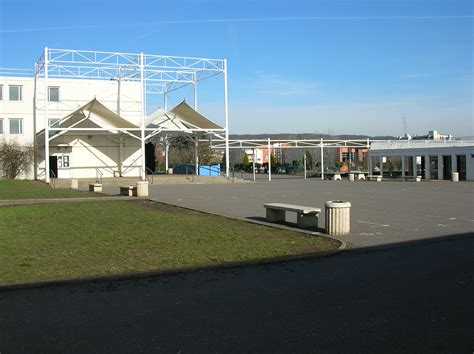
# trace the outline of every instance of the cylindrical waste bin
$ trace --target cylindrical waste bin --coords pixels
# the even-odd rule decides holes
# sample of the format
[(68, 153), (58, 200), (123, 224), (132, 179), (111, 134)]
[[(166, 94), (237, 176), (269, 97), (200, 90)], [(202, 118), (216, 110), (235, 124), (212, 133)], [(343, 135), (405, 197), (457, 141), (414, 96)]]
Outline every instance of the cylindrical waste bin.
[(454, 182), (459, 182), (459, 173), (457, 172), (452, 172), (451, 175), (451, 181)]
[(173, 173), (173, 168), (168, 168), (167, 173), (168, 175), (172, 175)]
[(349, 179), (349, 181), (354, 181), (355, 179), (355, 175), (353, 173), (349, 173), (348, 175)]
[(351, 203), (347, 201), (334, 200), (332, 201), (327, 201), (325, 204), (325, 229), (327, 234), (332, 235), (346, 235), (350, 233), (350, 213)]
[(79, 188), (78, 179), (71, 179), (71, 189), (77, 189)]
[(147, 197), (148, 195), (148, 181), (138, 181), (137, 183), (136, 181), (137, 193), (137, 197)]

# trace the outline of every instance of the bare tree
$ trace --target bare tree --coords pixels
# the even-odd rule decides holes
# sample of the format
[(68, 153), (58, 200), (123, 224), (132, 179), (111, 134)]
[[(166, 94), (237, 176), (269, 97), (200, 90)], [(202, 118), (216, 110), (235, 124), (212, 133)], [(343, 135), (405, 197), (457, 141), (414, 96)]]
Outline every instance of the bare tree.
[(14, 179), (18, 177), (21, 173), (27, 171), (31, 164), (33, 159), (33, 147), (30, 145), (20, 145), (16, 143), (10, 143), (4, 142), (0, 147), (0, 167), (3, 172), (3, 178), (10, 179)]

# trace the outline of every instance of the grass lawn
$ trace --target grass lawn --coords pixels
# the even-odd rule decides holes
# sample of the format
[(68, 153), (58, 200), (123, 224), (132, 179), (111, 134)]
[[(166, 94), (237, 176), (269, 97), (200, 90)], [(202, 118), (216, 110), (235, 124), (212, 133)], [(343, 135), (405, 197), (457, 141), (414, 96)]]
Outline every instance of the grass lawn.
[(100, 196), (100, 194), (91, 192), (84, 192), (67, 189), (54, 189), (48, 186), (46, 183), (38, 181), (18, 180), (0, 180), (0, 200), (19, 199), (33, 199), (56, 198), (83, 197), (95, 197)]
[(0, 207), (0, 284), (21, 283), (32, 281), (94, 276), (158, 270), (200, 265), (204, 265), (332, 250), (339, 246), (339, 242), (329, 239), (230, 219), (148, 201), (137, 200), (132, 202), (124, 201), (69, 203)]

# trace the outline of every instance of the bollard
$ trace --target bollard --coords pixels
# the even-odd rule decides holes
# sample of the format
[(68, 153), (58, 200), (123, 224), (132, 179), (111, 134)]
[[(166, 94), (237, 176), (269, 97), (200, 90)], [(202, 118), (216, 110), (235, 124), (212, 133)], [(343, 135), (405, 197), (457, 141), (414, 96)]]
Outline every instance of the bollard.
[(173, 173), (173, 168), (168, 168), (167, 173), (168, 175), (172, 175)]
[(71, 184), (70, 188), (73, 189), (77, 189), (79, 188), (78, 179), (71, 179)]
[(136, 181), (137, 193), (137, 197), (147, 197), (148, 195), (148, 181), (138, 181), (137, 183)]
[(327, 234), (332, 235), (346, 235), (350, 233), (350, 213), (351, 203), (346, 201), (335, 200), (333, 201), (327, 201), (325, 204), (325, 229)]
[(354, 181), (355, 179), (355, 175), (353, 173), (349, 173), (348, 175), (349, 179), (349, 181)]
[(454, 182), (459, 182), (459, 173), (457, 172), (452, 172), (451, 175), (451, 181)]

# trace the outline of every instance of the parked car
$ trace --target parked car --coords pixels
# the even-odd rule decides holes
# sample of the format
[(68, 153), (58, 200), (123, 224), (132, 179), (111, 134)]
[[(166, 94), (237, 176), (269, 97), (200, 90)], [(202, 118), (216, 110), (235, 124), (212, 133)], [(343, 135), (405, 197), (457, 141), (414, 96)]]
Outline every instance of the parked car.
[(194, 174), (196, 173), (196, 169), (195, 165), (187, 164), (181, 164), (173, 167), (173, 174)]

